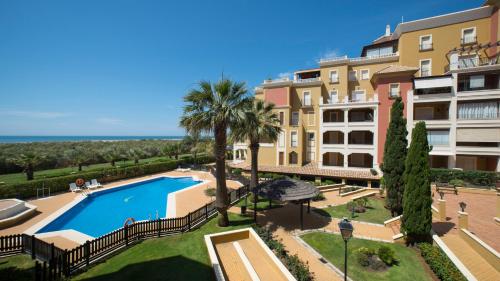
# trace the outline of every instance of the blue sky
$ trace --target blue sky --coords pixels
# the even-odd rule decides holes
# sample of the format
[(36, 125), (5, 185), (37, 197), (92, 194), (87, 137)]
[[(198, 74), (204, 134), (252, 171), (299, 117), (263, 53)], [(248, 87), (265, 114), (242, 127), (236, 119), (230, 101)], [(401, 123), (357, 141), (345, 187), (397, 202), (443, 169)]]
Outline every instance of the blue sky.
[(299, 69), (317, 66), (316, 60), (325, 55), (340, 55), (359, 56), (362, 47), (384, 33), (386, 23), (391, 25), (393, 30), (402, 17), (407, 21), (481, 6), (483, 0), (359, 1), (253, 1), (247, 0), (215, 1), (44, 1), (0, 0), (0, 135), (183, 135), (185, 130), (178, 127), (178, 119), (182, 112), (182, 96), (201, 79), (216, 81), (222, 73), (235, 80), (245, 81), (250, 91), (266, 78), (275, 77)]

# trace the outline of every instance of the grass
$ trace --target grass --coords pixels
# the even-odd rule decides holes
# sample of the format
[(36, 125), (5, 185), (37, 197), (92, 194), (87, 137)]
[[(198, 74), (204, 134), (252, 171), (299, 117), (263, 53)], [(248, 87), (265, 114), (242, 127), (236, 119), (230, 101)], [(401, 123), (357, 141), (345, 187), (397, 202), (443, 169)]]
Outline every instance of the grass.
[[(53, 177), (64, 176), (72, 174), (78, 174), (78, 167), (67, 167), (65, 168), (61, 168), (37, 171), (33, 174), (35, 179), (51, 178)], [(26, 173), (12, 173), (10, 174), (4, 174), (0, 175), (0, 182), (3, 182), (5, 184), (16, 184), (26, 182)], [(94, 164), (82, 167), (82, 172), (94, 171), (112, 167), (110, 163), (102, 163), (98, 164)], [(169, 161), (171, 158), (164, 156), (159, 157), (154, 157), (140, 160), (139, 163), (143, 164), (147, 163)], [(124, 167), (131, 166), (135, 165), (133, 160), (128, 160), (124, 161), (119, 161), (115, 163), (116, 167)], [(190, 156), (191, 154), (179, 155), (180, 158)]]
[[(372, 280), (396, 281), (433, 280), (426, 270), (424, 266), (419, 258), (419, 254), (414, 250), (403, 245), (392, 243), (388, 243), (352, 238), (348, 243), (348, 276), (357, 281)], [(344, 266), (344, 242), (340, 235), (326, 233), (312, 232), (300, 237), (339, 269), (343, 270)], [(376, 272), (365, 268), (359, 265), (353, 252), (361, 247), (377, 249), (383, 245), (387, 246), (395, 251), (398, 264), (394, 265), (384, 272)]]
[(29, 255), (17, 255), (6, 258), (0, 259), (0, 276), (2, 281), (30, 281), (34, 280), (34, 262)]
[(207, 234), (231, 230), (240, 228), (249, 227), (253, 222), (250, 218), (232, 214), (230, 214), (231, 226), (224, 228), (217, 227), (217, 220), (213, 219), (196, 231), (178, 235), (156, 239), (152, 239), (146, 240), (116, 255), (78, 275), (74, 276), (74, 280), (175, 280), (215, 280), (215, 279), (206, 248), (203, 235)]
[(314, 211), (324, 216), (328, 216), (337, 218), (341, 218), (346, 217), (354, 220), (374, 223), (381, 224), (385, 221), (391, 218), (390, 212), (384, 206), (384, 201), (380, 199), (369, 198), (365, 213), (355, 213), (353, 218), (352, 216), (352, 212), (347, 208), (347, 204), (341, 205), (320, 209), (315, 209)]

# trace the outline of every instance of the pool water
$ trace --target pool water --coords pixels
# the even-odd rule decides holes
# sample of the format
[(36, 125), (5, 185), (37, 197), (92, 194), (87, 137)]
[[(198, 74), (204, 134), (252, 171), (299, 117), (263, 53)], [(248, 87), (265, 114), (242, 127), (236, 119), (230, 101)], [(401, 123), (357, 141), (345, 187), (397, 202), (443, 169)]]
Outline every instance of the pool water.
[(195, 181), (191, 177), (173, 178), (162, 177), (97, 192), (86, 198), (41, 229), (36, 233), (41, 233), (53, 231), (72, 229), (94, 237), (98, 237), (117, 229), (123, 226), (126, 219), (131, 218), (138, 220), (156, 219), (157, 213), (160, 218), (166, 217), (167, 203), (168, 194), (185, 188), (200, 183), (200, 181)]

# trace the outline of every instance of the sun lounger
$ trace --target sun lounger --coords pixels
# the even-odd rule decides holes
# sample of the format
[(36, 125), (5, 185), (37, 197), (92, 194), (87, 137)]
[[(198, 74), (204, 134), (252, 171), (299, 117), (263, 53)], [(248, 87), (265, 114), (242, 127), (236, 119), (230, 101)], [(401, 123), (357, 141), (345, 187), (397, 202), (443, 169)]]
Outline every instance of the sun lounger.
[(85, 181), (85, 187), (88, 189), (94, 189), (98, 187), (91, 184), (91, 183), (87, 181), (86, 183)]
[(71, 183), (69, 184), (70, 190), (70, 191), (75, 192), (79, 192), (83, 190), (75, 184), (77, 183)]
[(91, 183), (92, 188), (98, 188), (103, 186), (95, 179), (93, 179), (92, 178)]
[(187, 172), (191, 171), (191, 168), (181, 168), (181, 166), (179, 166), (176, 170), (176, 171), (181, 172)]

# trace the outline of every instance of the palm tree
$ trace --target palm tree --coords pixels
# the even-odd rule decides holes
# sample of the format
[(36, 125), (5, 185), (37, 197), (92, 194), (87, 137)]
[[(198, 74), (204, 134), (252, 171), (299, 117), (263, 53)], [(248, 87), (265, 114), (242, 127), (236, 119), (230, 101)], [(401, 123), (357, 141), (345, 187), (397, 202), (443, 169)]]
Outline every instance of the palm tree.
[(214, 153), (216, 165), (215, 175), (216, 181), (216, 198), (215, 205), (219, 214), (218, 226), (229, 226), (229, 221), (227, 211), (229, 204), (229, 199), (227, 195), (226, 177), (225, 170), (225, 158), (228, 128), (233, 129), (238, 120), (241, 116), (241, 112), (250, 99), (246, 95), (247, 91), (244, 83), (236, 82), (226, 79), (222, 79), (213, 85), (209, 82), (203, 81), (199, 83), (199, 89), (193, 89), (184, 97), (184, 101), (187, 103), (179, 124), (189, 132), (199, 132), (214, 133), (215, 143)]
[(124, 154), (124, 152), (122, 148), (117, 146), (114, 146), (104, 150), (102, 153), (102, 157), (107, 161), (114, 167), (116, 161), (119, 161), (126, 158)]
[[(274, 142), (278, 139), (281, 129), (278, 116), (273, 112), (274, 104), (267, 104), (261, 100), (255, 100), (250, 104), (249, 104), (244, 112), (240, 122), (231, 132), (231, 138), (236, 142), (249, 141), (249, 146), (251, 153), (251, 175), (250, 186), (251, 190), (255, 189), (258, 183), (258, 162), (259, 142), (266, 139), (266, 142)], [(254, 193), (254, 204), (257, 200), (257, 196)]]
[(64, 152), (64, 154), (72, 164), (78, 166), (78, 171), (82, 171), (82, 166), (86, 164), (92, 159), (92, 156), (86, 148), (79, 146), (74, 148), (73, 148)]
[(182, 146), (180, 142), (174, 142), (172, 143), (168, 143), (163, 149), (163, 153), (172, 159), (173, 158), (178, 159), (179, 155), (182, 151)]
[(126, 153), (127, 158), (131, 160), (134, 160), (134, 164), (139, 164), (139, 160), (143, 158), (145, 156), (145, 152), (142, 149), (138, 148), (130, 148)]
[(37, 166), (42, 162), (45, 157), (46, 156), (30, 151), (22, 153), (15, 158), (9, 160), (12, 162), (16, 165), (23, 168), (23, 170), (26, 174), (28, 182), (29, 181), (34, 179), (34, 171)]

